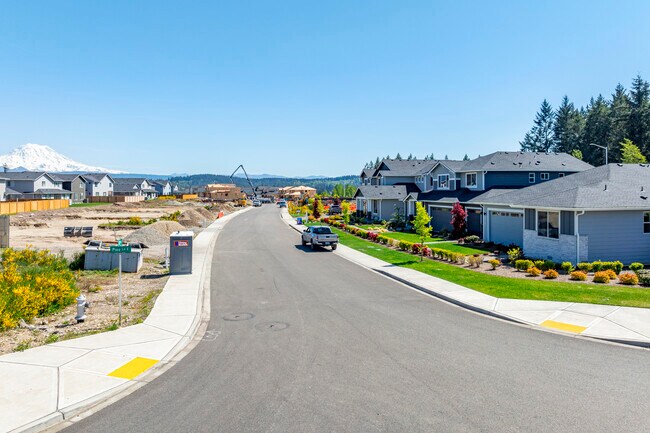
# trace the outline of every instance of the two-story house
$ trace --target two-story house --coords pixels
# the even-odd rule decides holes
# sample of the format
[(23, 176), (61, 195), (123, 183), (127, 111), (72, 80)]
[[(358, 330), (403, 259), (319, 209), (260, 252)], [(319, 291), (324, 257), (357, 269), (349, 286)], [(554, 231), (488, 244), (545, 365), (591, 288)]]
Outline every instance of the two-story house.
[(116, 178), (114, 186), (114, 195), (125, 196), (143, 196), (147, 199), (151, 199), (157, 197), (158, 194), (152, 184), (145, 178)]
[(83, 202), (86, 198), (87, 185), (88, 181), (86, 178), (78, 174), (56, 173), (51, 173), (52, 178), (56, 181), (61, 183), (61, 188), (72, 193), (71, 198), (73, 202)]
[(522, 213), (508, 209), (491, 209), (489, 213), (485, 212), (483, 204), (494, 197), (514, 190), (541, 183), (593, 168), (592, 166), (565, 153), (514, 152), (500, 151), (468, 161), (439, 161), (424, 175), (426, 184), (422, 192), (407, 196), (407, 210), (411, 210), (415, 201), (423, 202), (432, 218), (431, 225), (436, 232), (445, 229), (451, 230), (451, 210), (454, 203), (459, 201), (467, 211), (468, 232), (482, 235), (484, 224), (490, 224), (493, 233), (500, 233), (499, 237), (504, 244), (521, 243), (519, 232), (511, 230), (513, 225), (522, 225)]
[(90, 173), (82, 175), (87, 180), (86, 189), (86, 197), (101, 196), (110, 196), (114, 195), (114, 185), (115, 181), (112, 176), (106, 173)]
[(52, 176), (44, 172), (22, 171), (24, 172), (5, 172), (1, 176), (7, 179), (6, 184), (5, 196), (8, 200), (15, 199), (71, 199), (72, 193), (61, 188), (63, 183)]
[(168, 196), (173, 194), (173, 188), (171, 183), (167, 180), (150, 180), (149, 183), (155, 190), (158, 196)]

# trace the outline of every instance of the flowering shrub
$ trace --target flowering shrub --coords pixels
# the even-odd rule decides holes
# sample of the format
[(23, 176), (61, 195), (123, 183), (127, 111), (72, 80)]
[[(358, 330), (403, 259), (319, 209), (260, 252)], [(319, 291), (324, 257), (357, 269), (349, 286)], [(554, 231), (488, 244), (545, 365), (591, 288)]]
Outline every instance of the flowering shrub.
[(621, 284), (628, 285), (636, 285), (639, 283), (639, 279), (636, 273), (621, 273), (619, 276), (619, 280)]
[(480, 237), (476, 235), (468, 235), (470, 236), (466, 236), (463, 240), (464, 243), (475, 243), (480, 241)]
[(606, 284), (610, 282), (610, 274), (606, 271), (598, 271), (594, 273), (593, 282)]
[(639, 283), (642, 285), (646, 286), (650, 286), (650, 270), (640, 270), (636, 272), (639, 279)]
[(545, 271), (544, 274), (545, 279), (554, 279), (558, 278), (559, 275), (557, 271), (553, 269), (549, 269)]
[(580, 281), (584, 281), (587, 279), (587, 275), (585, 272), (578, 270), (579, 271), (574, 271), (570, 273), (570, 280)]
[(37, 316), (53, 312), (71, 303), (78, 294), (73, 273), (68, 268), (68, 263), (62, 256), (52, 254), (47, 250), (37, 250), (30, 248), (20, 251), (9, 248), (2, 253), (2, 269), (0, 273), (0, 330), (8, 329), (16, 326), (20, 318), (28, 321)]
[(531, 267), (526, 270), (527, 274), (528, 274), (535, 277), (541, 275), (541, 270), (534, 266), (532, 267)]
[(493, 271), (494, 270), (498, 267), (501, 266), (501, 261), (497, 259), (491, 259), (487, 262), (492, 266)]

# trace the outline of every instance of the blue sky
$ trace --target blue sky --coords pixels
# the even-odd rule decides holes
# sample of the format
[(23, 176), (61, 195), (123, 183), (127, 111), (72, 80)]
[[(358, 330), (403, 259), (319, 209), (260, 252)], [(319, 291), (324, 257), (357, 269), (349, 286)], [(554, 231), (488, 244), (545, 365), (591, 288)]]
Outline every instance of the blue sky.
[(579, 106), (598, 93), (609, 95), (619, 81), (627, 87), (636, 74), (650, 80), (650, 61), (647, 44), (650, 39), (650, 1), (437, 2), (433, 1), (310, 1), (160, 2), (78, 1), (4, 2), (0, 22), (0, 154), (28, 142), (46, 144), (80, 162), (136, 172), (157, 173), (230, 173), (242, 162), (249, 172), (291, 175), (341, 175), (359, 172), (364, 163), (376, 156), (402, 154), (457, 158), (516, 148), (544, 97), (556, 106), (565, 93)]

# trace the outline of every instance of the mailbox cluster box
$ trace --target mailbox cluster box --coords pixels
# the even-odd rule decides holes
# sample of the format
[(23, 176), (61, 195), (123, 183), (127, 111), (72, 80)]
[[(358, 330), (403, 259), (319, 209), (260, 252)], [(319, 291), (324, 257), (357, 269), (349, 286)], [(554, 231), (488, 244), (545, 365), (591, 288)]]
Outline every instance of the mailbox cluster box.
[[(118, 254), (111, 253), (109, 245), (105, 244), (101, 241), (90, 241), (85, 251), (85, 256), (84, 269), (89, 270), (107, 270), (118, 269)], [(129, 244), (131, 247), (131, 253), (122, 253), (122, 272), (138, 272), (143, 264), (143, 259), (142, 250), (140, 244)]]
[(192, 273), (192, 255), (194, 231), (178, 231), (170, 234), (170, 274), (175, 275)]

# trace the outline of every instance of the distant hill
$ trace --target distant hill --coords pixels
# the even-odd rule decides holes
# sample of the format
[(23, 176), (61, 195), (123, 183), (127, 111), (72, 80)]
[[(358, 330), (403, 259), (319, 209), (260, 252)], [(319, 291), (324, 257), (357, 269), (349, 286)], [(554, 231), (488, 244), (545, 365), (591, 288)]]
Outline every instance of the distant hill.
[[(251, 181), (254, 186), (270, 186), (274, 187), (293, 186), (298, 186), (302, 185), (316, 188), (319, 193), (323, 191), (331, 191), (335, 185), (343, 183), (357, 185), (360, 178), (356, 175), (348, 175), (348, 176), (316, 178), (280, 178), (276, 177), (266, 178), (251, 178)], [(175, 176), (170, 178), (170, 181), (179, 185), (182, 189), (194, 187), (204, 186), (211, 183), (231, 183), (229, 176), (224, 175), (206, 174), (196, 174), (187, 176)], [(250, 188), (245, 178), (235, 177), (233, 179), (236, 185), (245, 189)]]

